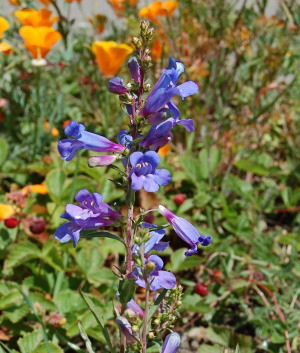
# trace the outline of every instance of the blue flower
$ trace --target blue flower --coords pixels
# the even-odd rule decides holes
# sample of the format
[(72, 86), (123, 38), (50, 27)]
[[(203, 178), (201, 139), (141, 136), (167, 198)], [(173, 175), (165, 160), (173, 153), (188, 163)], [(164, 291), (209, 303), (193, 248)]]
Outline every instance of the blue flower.
[(139, 114), (142, 116), (148, 117), (153, 114), (158, 112), (167, 105), (167, 106), (172, 112), (175, 119), (179, 118), (179, 111), (175, 104), (171, 100), (175, 95), (180, 95), (182, 99), (194, 94), (197, 94), (199, 90), (197, 84), (192, 81), (188, 81), (176, 86), (178, 80), (180, 76), (184, 71), (184, 65), (180, 62), (170, 58), (169, 60), (169, 64), (166, 70), (164, 70), (161, 76), (153, 88), (149, 96), (147, 97), (145, 105)]
[[(162, 259), (156, 255), (151, 255), (147, 258), (144, 258), (144, 262), (145, 266), (149, 268), (154, 268), (151, 272), (147, 274), (147, 281), (150, 286), (150, 291), (156, 291), (162, 289), (173, 289), (176, 285), (176, 278), (173, 273), (166, 271), (162, 270), (164, 264)], [(136, 266), (132, 271), (131, 276), (135, 278), (135, 283), (142, 288), (146, 288), (147, 286), (144, 276), (140, 267)]]
[(145, 317), (144, 316), (144, 310), (142, 310), (140, 306), (132, 299), (127, 303), (126, 308), (127, 309), (128, 309), (132, 311), (136, 314), (141, 318)]
[(128, 93), (129, 93), (129, 91), (123, 84), (123, 80), (119, 77), (113, 77), (109, 82), (109, 90), (110, 92), (115, 94), (122, 95)]
[(78, 150), (89, 150), (97, 152), (115, 152), (120, 153), (124, 151), (124, 147), (109, 140), (102, 136), (86, 131), (84, 125), (78, 123), (73, 120), (65, 129), (65, 134), (74, 138), (72, 139), (64, 139), (58, 142), (58, 150), (61, 155), (63, 160), (69, 161), (74, 158), (75, 155)]
[(171, 139), (172, 135), (171, 131), (175, 125), (183, 125), (186, 130), (190, 132), (194, 130), (194, 123), (192, 119), (185, 120), (181, 120), (172, 118), (170, 118), (158, 124), (152, 125), (147, 135), (141, 140), (140, 145), (145, 148), (149, 148), (155, 150), (167, 144)]
[(173, 228), (177, 235), (191, 247), (188, 251), (184, 252), (186, 256), (190, 256), (196, 254), (198, 250), (198, 244), (202, 246), (208, 246), (213, 239), (209, 236), (200, 235), (194, 226), (184, 219), (175, 215), (170, 211), (166, 208), (160, 204), (159, 209), (160, 213), (164, 216)]
[(139, 152), (135, 152), (130, 155), (130, 163), (132, 167), (130, 175), (131, 179), (131, 188), (134, 190), (139, 190), (144, 189), (149, 192), (154, 192), (158, 191), (159, 187), (167, 185), (171, 180), (171, 176), (169, 171), (165, 169), (156, 169), (160, 161), (160, 157), (155, 151), (149, 151), (145, 153)]
[(173, 332), (166, 336), (164, 342), (161, 353), (176, 353), (180, 345), (181, 341), (179, 333)]
[(102, 201), (102, 196), (97, 193), (90, 194), (87, 190), (83, 189), (76, 194), (75, 199), (80, 205), (67, 204), (65, 211), (66, 212), (60, 216), (70, 222), (61, 225), (55, 232), (55, 238), (62, 243), (65, 243), (71, 240), (73, 241), (73, 246), (76, 247), (79, 239), (81, 230), (95, 230), (104, 226), (110, 225), (117, 219), (121, 217), (119, 213), (115, 211), (108, 205)]
[[(166, 231), (161, 229), (159, 230), (154, 230), (150, 232), (151, 237), (144, 245), (144, 255), (146, 255), (151, 251), (153, 250), (158, 252), (162, 252), (169, 246), (169, 242), (161, 242), (161, 240), (165, 235)], [(140, 247), (136, 244), (135, 244), (132, 250), (133, 255), (134, 254), (138, 254), (140, 250)], [(143, 225), (144, 229), (149, 227), (147, 225), (146, 227), (144, 223)], [(151, 225), (151, 228), (157, 227), (155, 225)]]
[(129, 149), (131, 148), (132, 140), (133, 142), (133, 137), (130, 135), (128, 130), (121, 130), (117, 135), (118, 141), (119, 143)]

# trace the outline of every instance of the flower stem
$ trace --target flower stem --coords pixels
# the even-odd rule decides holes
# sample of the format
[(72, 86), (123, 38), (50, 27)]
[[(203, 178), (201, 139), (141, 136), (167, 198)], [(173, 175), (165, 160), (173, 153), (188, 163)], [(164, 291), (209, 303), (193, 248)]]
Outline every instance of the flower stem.
[(127, 249), (126, 264), (126, 275), (130, 274), (132, 271), (132, 243), (133, 229), (132, 225), (133, 213), (133, 204), (132, 202), (129, 206), (127, 216), (127, 226), (126, 245)]
[(149, 300), (150, 288), (149, 283), (147, 283), (146, 292), (145, 303), (145, 307), (143, 323), (142, 340), (142, 353), (146, 353), (147, 345), (147, 339), (148, 323), (149, 305)]

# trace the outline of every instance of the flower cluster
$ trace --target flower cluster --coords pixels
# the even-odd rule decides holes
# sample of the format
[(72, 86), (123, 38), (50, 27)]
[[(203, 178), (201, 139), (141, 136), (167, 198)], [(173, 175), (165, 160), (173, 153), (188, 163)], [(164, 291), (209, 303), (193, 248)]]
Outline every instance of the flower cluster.
[[(176, 303), (180, 301), (181, 290), (176, 291), (176, 279), (173, 273), (164, 270), (164, 261), (157, 254), (168, 248), (170, 242), (162, 241), (166, 233), (162, 227), (144, 222), (144, 213), (134, 219), (134, 195), (136, 191), (156, 192), (171, 182), (171, 174), (167, 169), (159, 168), (160, 160), (158, 150), (172, 140), (172, 131), (177, 125), (181, 125), (189, 132), (194, 130), (193, 119), (180, 119), (180, 112), (173, 99), (177, 95), (183, 99), (198, 93), (198, 86), (194, 81), (178, 82), (185, 69), (182, 63), (171, 58), (168, 65), (146, 98), (144, 93), (151, 89), (145, 81), (145, 75), (151, 63), (147, 45), (152, 37), (153, 31), (146, 22), (141, 22), (141, 37), (133, 40), (136, 47), (136, 55), (129, 59), (128, 66), (132, 80), (127, 84), (119, 77), (113, 77), (109, 82), (109, 91), (119, 97), (121, 103), (128, 112), (128, 129), (120, 131), (117, 136), (118, 144), (100, 135), (87, 131), (83, 124), (71, 121), (65, 129), (65, 134), (69, 137), (58, 142), (58, 151), (64, 161), (71, 161), (79, 150), (97, 152), (106, 154), (89, 157), (89, 167), (108, 166), (120, 160), (125, 170), (121, 170), (120, 164), (114, 167), (120, 171), (120, 176), (127, 191), (126, 202), (128, 206), (126, 234), (124, 241), (127, 253), (122, 281), (131, 281), (146, 291), (145, 308), (140, 307), (132, 297), (123, 302), (116, 321), (127, 344), (133, 344), (144, 353), (147, 348), (147, 331), (150, 296), (161, 290), (175, 291)], [(54, 237), (63, 243), (72, 241), (75, 248), (83, 231), (89, 231), (112, 225), (121, 218), (121, 214), (102, 201), (101, 195), (97, 193), (90, 194), (88, 190), (80, 190), (75, 197), (76, 204), (68, 204), (62, 217), (68, 221), (59, 227)], [(196, 254), (199, 247), (205, 247), (211, 243), (211, 237), (200, 234), (194, 226), (184, 219), (175, 215), (162, 205), (157, 209), (166, 219), (179, 237), (187, 243), (190, 248), (184, 255), (189, 256)], [(96, 42), (93, 47), (99, 65), (106, 76), (111, 76), (117, 71), (120, 64), (132, 49), (125, 46), (118, 46), (112, 42)], [(175, 332), (166, 337), (162, 350), (165, 353), (176, 353), (181, 340)], [(176, 305), (165, 306), (166, 310), (155, 325), (162, 324), (162, 328), (172, 327)], [(109, 61), (107, 54), (111, 50), (115, 51), (117, 65)], [(124, 303), (131, 314), (124, 317)]]

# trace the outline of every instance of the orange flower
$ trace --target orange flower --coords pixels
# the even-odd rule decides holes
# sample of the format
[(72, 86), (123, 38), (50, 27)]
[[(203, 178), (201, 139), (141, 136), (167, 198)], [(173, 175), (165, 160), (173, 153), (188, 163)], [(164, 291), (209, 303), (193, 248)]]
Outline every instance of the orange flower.
[(21, 36), (25, 42), (25, 47), (31, 54), (34, 59), (38, 59), (46, 57), (50, 50), (62, 36), (59, 32), (51, 28), (47, 27), (40, 27), (24, 26), (20, 28), (19, 32)]
[(105, 24), (107, 21), (107, 17), (103, 15), (99, 14), (97, 14), (93, 17), (88, 19), (88, 20), (92, 25), (94, 28), (96, 32), (96, 33), (100, 34), (104, 31), (105, 25)]
[(44, 195), (48, 193), (48, 190), (46, 185), (44, 184), (46, 183), (43, 183), (39, 184), (29, 185), (22, 188), (22, 193), (24, 194), (35, 193)]
[(164, 157), (168, 155), (168, 154), (171, 150), (171, 148), (169, 144), (167, 144), (165, 145), (158, 150), (158, 154), (160, 157)]
[(156, 24), (159, 24), (157, 17), (162, 16), (167, 16), (172, 14), (178, 6), (178, 2), (176, 1), (167, 1), (163, 3), (161, 1), (157, 1), (157, 2), (152, 3), (146, 7), (141, 9), (139, 12), (139, 16), (147, 19)]
[(55, 127), (51, 129), (51, 135), (54, 137), (58, 137), (59, 136), (59, 132), (57, 128), (55, 128)]
[(82, 1), (80, 0), (65, 0), (65, 2), (70, 3), (76, 2), (79, 3)]
[(153, 59), (157, 61), (161, 58), (162, 53), (162, 49), (163, 47), (160, 40), (158, 39), (156, 39), (153, 44), (153, 46), (151, 52)]
[(63, 122), (63, 127), (64, 129), (70, 124), (71, 120), (67, 120)]
[(0, 18), (0, 38), (4, 37), (3, 36), (3, 33), (9, 28), (9, 24), (8, 22), (5, 18), (1, 17)]
[(38, 0), (40, 3), (46, 6), (50, 5), (51, 4), (51, 0)]
[(117, 15), (117, 16), (121, 16), (123, 11), (125, 10), (125, 6), (126, 4), (130, 6), (134, 6), (138, 1), (139, 0), (109, 0), (109, 2), (113, 8)]
[(7, 218), (11, 217), (14, 213), (15, 212), (14, 207), (10, 205), (0, 204), (0, 221), (2, 221), (6, 219)]
[(0, 42), (0, 53), (3, 53), (4, 55), (8, 55), (10, 54), (12, 50), (12, 46), (9, 44), (5, 42)]
[(50, 18), (52, 13), (52, 11), (46, 9), (42, 9), (38, 11), (34, 10), (27, 9), (25, 10), (20, 10), (15, 12), (15, 16), (18, 18), (22, 25), (26, 26), (39, 27), (43, 26), (47, 27), (51, 27), (58, 19), (58, 17), (56, 17)]
[(125, 44), (118, 44), (112, 41), (101, 41), (93, 43), (92, 50), (96, 57), (97, 63), (103, 75), (107, 77), (111, 77), (115, 75), (120, 68), (127, 56), (132, 53), (133, 49), (129, 46)]
[(11, 5), (16, 6), (20, 5), (19, 0), (8, 0), (8, 1)]

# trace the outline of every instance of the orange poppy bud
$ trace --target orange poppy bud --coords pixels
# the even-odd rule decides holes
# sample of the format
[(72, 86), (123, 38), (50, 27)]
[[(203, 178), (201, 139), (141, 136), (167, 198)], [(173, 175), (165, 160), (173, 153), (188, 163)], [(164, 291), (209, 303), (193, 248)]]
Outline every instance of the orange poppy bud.
[(63, 127), (64, 129), (70, 124), (71, 120), (66, 120), (65, 122), (64, 120)]
[(112, 77), (117, 73), (127, 56), (132, 53), (133, 49), (129, 46), (125, 44), (118, 44), (112, 41), (93, 42), (92, 50), (96, 57), (97, 63), (100, 69), (104, 76), (108, 77)]
[(156, 24), (159, 24), (157, 17), (161, 16), (165, 16), (172, 15), (172, 14), (178, 6), (178, 2), (176, 1), (167, 1), (163, 3), (161, 1), (157, 1), (153, 3), (152, 3), (146, 7), (141, 9), (139, 12), (139, 16), (147, 19)]
[(55, 128), (55, 127), (51, 129), (51, 135), (54, 137), (58, 137), (59, 136), (59, 132), (57, 128)]

